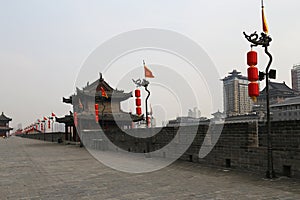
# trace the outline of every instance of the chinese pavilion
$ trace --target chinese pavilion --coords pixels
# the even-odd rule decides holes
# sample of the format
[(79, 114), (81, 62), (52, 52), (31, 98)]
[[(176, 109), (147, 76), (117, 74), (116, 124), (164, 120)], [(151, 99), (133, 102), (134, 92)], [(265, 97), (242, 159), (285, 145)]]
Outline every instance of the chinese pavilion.
[(8, 136), (10, 130), (14, 129), (10, 127), (9, 126), (9, 121), (13, 120), (12, 119), (4, 115), (3, 111), (2, 114), (0, 116), (0, 135), (1, 137), (6, 136)]
[[(129, 128), (132, 126), (132, 122), (140, 121), (144, 119), (143, 115), (140, 116), (125, 112), (121, 108), (121, 102), (126, 100), (133, 96), (131, 91), (127, 93), (122, 90), (113, 89), (104, 79), (100, 72), (100, 78), (91, 84), (88, 83), (83, 89), (76, 88), (76, 93), (68, 98), (63, 98), (63, 102), (72, 105), (74, 112), (72, 116), (68, 116), (68, 119), (62, 118), (57, 118), (57, 121), (63, 123), (73, 126), (75, 125), (80, 127), (80, 130), (91, 130), (100, 129), (99, 124), (103, 129), (124, 128)], [(95, 114), (96, 104), (98, 111), (98, 115)]]
[(68, 141), (72, 141), (76, 142), (80, 141), (80, 139), (78, 135), (77, 130), (74, 123), (73, 113), (71, 111), (69, 114), (64, 116), (65, 117), (58, 118), (60, 117), (54, 117), (56, 118), (56, 122), (60, 123), (64, 123), (65, 125), (65, 140)]

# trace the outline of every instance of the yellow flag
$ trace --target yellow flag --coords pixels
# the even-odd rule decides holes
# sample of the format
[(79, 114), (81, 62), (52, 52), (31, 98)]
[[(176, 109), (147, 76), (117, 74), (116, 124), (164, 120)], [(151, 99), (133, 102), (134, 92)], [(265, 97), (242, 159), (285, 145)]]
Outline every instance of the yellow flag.
[(269, 30), (268, 26), (264, 12), (264, 6), (262, 6), (262, 22), (263, 30), (267, 35), (269, 31)]

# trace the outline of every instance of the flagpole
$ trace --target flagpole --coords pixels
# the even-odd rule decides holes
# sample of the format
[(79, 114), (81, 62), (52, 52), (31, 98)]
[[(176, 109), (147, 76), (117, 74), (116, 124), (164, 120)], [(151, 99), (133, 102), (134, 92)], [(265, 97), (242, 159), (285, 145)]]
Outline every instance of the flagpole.
[[(144, 86), (146, 91), (147, 91), (148, 94), (145, 101), (146, 106), (145, 104), (146, 110), (146, 127), (149, 128), (149, 124), (147, 123), (149, 123), (148, 108), (148, 100), (150, 96), (151, 93), (150, 92), (148, 89), (148, 84), (147, 84)], [(145, 65), (145, 61), (143, 60), (144, 69), (146, 66)], [(145, 80), (147, 78), (145, 75)]]

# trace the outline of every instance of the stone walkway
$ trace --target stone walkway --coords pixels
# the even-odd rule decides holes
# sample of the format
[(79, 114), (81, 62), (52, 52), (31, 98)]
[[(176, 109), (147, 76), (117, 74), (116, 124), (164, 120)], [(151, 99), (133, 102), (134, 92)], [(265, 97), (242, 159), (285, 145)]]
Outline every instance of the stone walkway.
[(130, 174), (116, 171), (105, 166), (96, 160), (83, 148), (73, 145), (64, 145), (34, 140), (15, 137), (0, 140), (0, 199), (106, 199), (114, 200), (122, 199), (202, 199), (300, 199), (300, 181), (287, 178), (280, 178), (272, 181), (264, 179), (256, 175), (215, 168), (211, 168), (188, 162), (177, 162), (168, 167), (161, 170), (149, 173), (139, 174)]

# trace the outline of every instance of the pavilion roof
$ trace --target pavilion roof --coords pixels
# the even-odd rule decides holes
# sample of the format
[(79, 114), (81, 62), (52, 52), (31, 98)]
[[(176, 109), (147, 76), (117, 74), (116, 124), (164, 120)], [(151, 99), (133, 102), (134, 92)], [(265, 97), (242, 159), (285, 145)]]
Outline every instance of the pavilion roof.
[(75, 97), (83, 96), (95, 98), (96, 97), (101, 97), (101, 87), (103, 88), (106, 93), (108, 97), (107, 101), (108, 100), (114, 99), (115, 100), (122, 101), (126, 100), (131, 97), (132, 97), (132, 92), (124, 92), (124, 90), (120, 90), (112, 88), (104, 79), (102, 76), (101, 72), (100, 74), (100, 78), (95, 81), (92, 83), (91, 84), (87, 83), (87, 85), (81, 89), (77, 88), (76, 89), (76, 96), (75, 94), (71, 96), (69, 97), (71, 98), (63, 98), (63, 102), (68, 103), (72, 103), (73, 97), (77, 98)]
[(12, 119), (4, 115), (3, 111), (2, 114), (0, 116), (0, 121), (11, 121)]
[[(270, 96), (283, 96), (290, 97), (297, 96), (298, 94), (296, 91), (287, 86), (285, 82), (281, 83), (277, 82), (273, 82), (269, 81), (269, 90)], [(265, 96), (265, 92), (266, 88), (265, 88), (260, 92), (260, 96)]]

